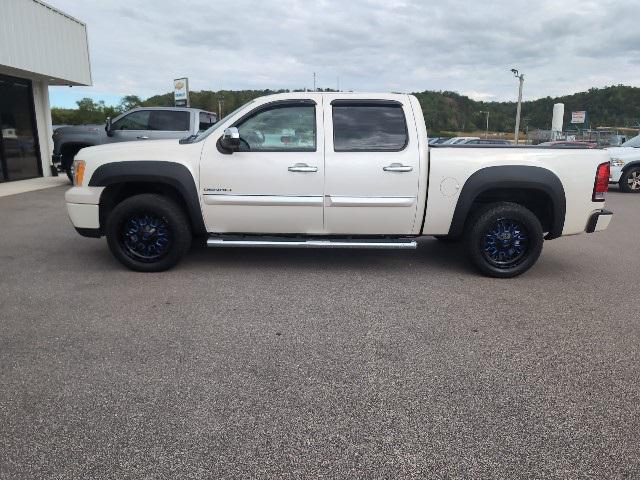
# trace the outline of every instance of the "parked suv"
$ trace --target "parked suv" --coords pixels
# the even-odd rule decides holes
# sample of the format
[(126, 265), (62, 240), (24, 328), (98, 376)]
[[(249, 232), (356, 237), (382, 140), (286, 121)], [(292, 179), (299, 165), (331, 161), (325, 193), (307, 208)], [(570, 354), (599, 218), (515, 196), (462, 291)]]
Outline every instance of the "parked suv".
[(131, 110), (120, 115), (112, 120), (108, 118), (104, 127), (100, 125), (67, 126), (58, 128), (54, 131), (53, 138), (54, 144), (53, 163), (61, 171), (66, 172), (70, 180), (72, 179), (71, 169), (74, 157), (79, 150), (85, 147), (109, 143), (158, 139), (181, 139), (205, 130), (217, 122), (218, 118), (215, 113), (189, 108), (157, 107), (139, 107)]

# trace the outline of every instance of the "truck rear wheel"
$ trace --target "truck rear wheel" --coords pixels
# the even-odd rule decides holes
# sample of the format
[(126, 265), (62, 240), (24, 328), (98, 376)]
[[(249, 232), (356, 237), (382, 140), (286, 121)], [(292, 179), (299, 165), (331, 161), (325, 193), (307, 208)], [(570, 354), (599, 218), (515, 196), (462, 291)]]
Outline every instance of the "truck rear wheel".
[(640, 193), (640, 167), (632, 167), (623, 173), (619, 181), (620, 188), (623, 192), (628, 193)]
[(518, 204), (503, 202), (488, 205), (476, 212), (468, 223), (465, 234), (466, 248), (472, 263), (485, 275), (498, 278), (510, 278), (521, 274), (528, 270), (539, 258), (543, 244), (543, 231), (540, 221), (530, 210)]
[(156, 194), (142, 194), (128, 198), (117, 205), (109, 214), (106, 224), (106, 234), (109, 247), (113, 255), (124, 265), (133, 270), (145, 272), (156, 272), (166, 270), (177, 264), (190, 248), (192, 235), (188, 220), (182, 209), (172, 199)]

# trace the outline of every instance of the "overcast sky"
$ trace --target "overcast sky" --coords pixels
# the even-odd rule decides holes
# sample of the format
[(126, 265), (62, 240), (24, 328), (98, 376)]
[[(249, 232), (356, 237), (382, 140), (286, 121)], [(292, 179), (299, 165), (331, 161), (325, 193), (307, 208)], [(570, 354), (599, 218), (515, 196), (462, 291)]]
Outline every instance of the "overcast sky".
[(312, 88), (312, 72), (317, 72), (317, 86), (336, 88), (338, 76), (341, 90), (410, 92), (428, 90), (452, 90), (481, 100), (513, 100), (517, 93), (517, 82), (509, 70), (515, 67), (525, 74), (524, 99), (560, 95), (613, 84), (640, 85), (640, 9), (637, 0), (563, 2), (530, 0), (440, 1), (348, 0), (334, 1), (292, 0), (126, 0), (47, 0), (50, 4), (87, 23), (94, 85), (89, 88), (51, 87), (52, 106), (69, 106), (79, 97), (89, 95), (115, 104), (126, 93), (146, 97), (172, 90), (172, 79), (188, 75), (191, 90)]

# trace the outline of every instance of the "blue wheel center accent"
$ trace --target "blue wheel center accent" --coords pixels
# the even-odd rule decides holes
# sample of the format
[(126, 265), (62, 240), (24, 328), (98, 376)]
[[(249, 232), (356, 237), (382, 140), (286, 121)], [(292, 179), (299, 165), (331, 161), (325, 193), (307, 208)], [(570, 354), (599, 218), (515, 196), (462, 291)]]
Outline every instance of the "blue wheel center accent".
[(485, 258), (493, 265), (499, 268), (510, 268), (520, 263), (526, 258), (529, 248), (529, 243), (528, 232), (518, 221), (511, 219), (498, 219), (486, 232), (482, 241), (482, 247)]
[(168, 252), (171, 239), (170, 230), (165, 220), (157, 215), (144, 213), (134, 215), (125, 220), (121, 234), (121, 240), (127, 254), (139, 260), (148, 261), (154, 261), (160, 258)]

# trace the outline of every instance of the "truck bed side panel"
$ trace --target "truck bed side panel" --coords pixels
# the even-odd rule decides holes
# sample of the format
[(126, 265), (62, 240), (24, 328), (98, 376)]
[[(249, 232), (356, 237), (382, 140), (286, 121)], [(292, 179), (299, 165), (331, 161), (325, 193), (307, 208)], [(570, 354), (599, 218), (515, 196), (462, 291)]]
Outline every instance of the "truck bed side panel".
[(588, 150), (569, 150), (534, 148), (431, 148), (429, 162), (429, 193), (423, 235), (445, 235), (449, 233), (456, 207), (462, 190), (469, 177), (481, 169), (496, 166), (529, 166), (547, 169), (559, 178), (564, 188), (566, 203), (566, 211), (562, 235), (569, 235), (584, 232), (590, 215), (604, 206), (602, 202), (592, 202), (591, 199), (596, 171), (598, 164), (609, 161), (606, 151)]

